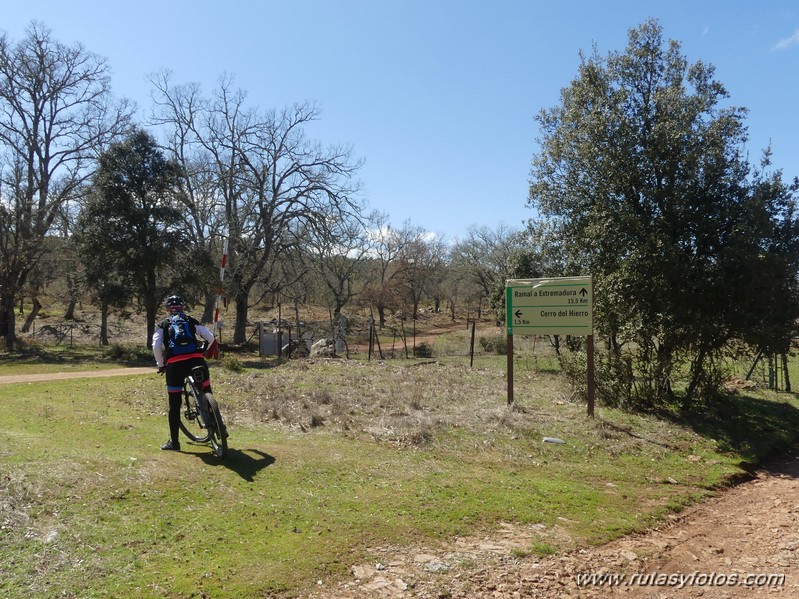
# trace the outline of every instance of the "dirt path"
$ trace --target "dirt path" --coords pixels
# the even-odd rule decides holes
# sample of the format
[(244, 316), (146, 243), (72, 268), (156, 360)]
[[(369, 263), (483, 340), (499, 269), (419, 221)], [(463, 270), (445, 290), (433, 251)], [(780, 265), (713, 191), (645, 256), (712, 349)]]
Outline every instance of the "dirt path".
[[(352, 568), (352, 579), (332, 589), (327, 589), (311, 597), (362, 598), (415, 597), (440, 599), (457, 598), (585, 597), (688, 598), (799, 597), (799, 452), (794, 451), (783, 460), (757, 472), (754, 478), (685, 511), (664, 525), (645, 534), (629, 536), (600, 547), (585, 549), (555, 557), (521, 556), (536, 532), (507, 525), (496, 537), (456, 539), (446, 547), (376, 548), (373, 561)], [(578, 576), (587, 575), (586, 584), (578, 585)]]
[(90, 371), (82, 371), (70, 372), (30, 374), (24, 375), (6, 375), (0, 376), (0, 385), (14, 383), (34, 382), (43, 381), (81, 378), (123, 376), (127, 375), (152, 374), (156, 373), (155, 367), (137, 367), (135, 368), (120, 368)]

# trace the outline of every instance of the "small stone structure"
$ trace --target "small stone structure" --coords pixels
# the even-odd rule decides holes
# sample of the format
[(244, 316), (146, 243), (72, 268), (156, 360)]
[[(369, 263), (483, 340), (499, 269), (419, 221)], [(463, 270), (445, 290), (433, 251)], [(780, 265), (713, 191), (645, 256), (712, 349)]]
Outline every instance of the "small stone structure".
[(332, 357), (336, 355), (334, 341), (322, 337), (311, 345), (309, 357)]

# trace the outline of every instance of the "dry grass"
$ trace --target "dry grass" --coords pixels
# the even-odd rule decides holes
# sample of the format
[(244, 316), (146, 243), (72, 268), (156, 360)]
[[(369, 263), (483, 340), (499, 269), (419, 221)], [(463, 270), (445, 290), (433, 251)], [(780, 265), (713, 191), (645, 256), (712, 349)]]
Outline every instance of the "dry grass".
[[(525, 371), (515, 378), (520, 400), (510, 409), (507, 404), (505, 375), (502, 371), (471, 369), (467, 366), (433, 361), (418, 362), (401, 360), (376, 363), (339, 359), (318, 359), (309, 361), (292, 361), (265, 370), (236, 373), (216, 370), (214, 383), (226, 401), (226, 410), (230, 418), (243, 424), (272, 423), (302, 431), (320, 429), (351, 437), (369, 437), (376, 441), (402, 447), (418, 447), (447, 442), (464, 435), (491, 438), (534, 434), (542, 419), (551, 424), (557, 421), (565, 403), (558, 389), (560, 383), (554, 375)], [(544, 405), (551, 405), (551, 410), (540, 408)], [(570, 411), (581, 408), (571, 405)]]
[(9, 472), (0, 479), (0, 530), (24, 529), (30, 520), (29, 510), (36, 503), (35, 499), (37, 492), (25, 478), (17, 472)]

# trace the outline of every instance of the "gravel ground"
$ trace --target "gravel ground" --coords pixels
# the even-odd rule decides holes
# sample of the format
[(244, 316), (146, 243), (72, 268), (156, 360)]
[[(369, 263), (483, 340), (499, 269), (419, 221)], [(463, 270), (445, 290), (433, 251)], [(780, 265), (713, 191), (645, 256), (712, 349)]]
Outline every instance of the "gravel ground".
[(692, 507), (649, 532), (625, 537), (603, 546), (582, 549), (563, 555), (545, 557), (525, 556), (520, 550), (535, 531), (506, 525), (495, 538), (462, 538), (440, 547), (375, 547), (372, 561), (353, 567), (351, 580), (331, 586), (321, 580), (309, 597), (346, 599), (363, 598), (512, 598), (529, 597), (578, 598), (616, 597), (677, 598), (799, 597), (799, 452), (795, 451), (756, 473), (752, 479)]

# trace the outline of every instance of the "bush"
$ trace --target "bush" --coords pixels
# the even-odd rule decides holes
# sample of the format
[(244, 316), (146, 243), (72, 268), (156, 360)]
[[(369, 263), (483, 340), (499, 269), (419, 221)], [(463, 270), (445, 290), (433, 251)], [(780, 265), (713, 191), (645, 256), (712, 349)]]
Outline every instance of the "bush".
[(233, 355), (226, 355), (222, 357), (221, 366), (226, 369), (233, 372), (242, 372), (244, 369), (237, 357)]
[(106, 349), (106, 360), (114, 362), (119, 362), (127, 364), (144, 364), (149, 365), (154, 363), (152, 351), (146, 348), (128, 346), (117, 344), (113, 344)]
[[(598, 404), (611, 407), (629, 407), (633, 402), (633, 373), (631, 357), (622, 355), (614, 355), (607, 352), (595, 351), (594, 357), (595, 361), (594, 378), (595, 382), (595, 400)], [(573, 395), (576, 400), (587, 402), (588, 389), (587, 364), (587, 355), (584, 351), (576, 352), (561, 352), (560, 359), (561, 368), (570, 385)]]
[(599, 403), (606, 406), (624, 408), (629, 407), (633, 402), (633, 384), (634, 378), (631, 356), (615, 355), (609, 352), (596, 352), (595, 357), (596, 398)]
[(431, 358), (433, 355), (432, 347), (426, 343), (420, 343), (414, 347), (413, 355), (417, 358)]
[(508, 352), (507, 337), (501, 336), (493, 338), (480, 337), (479, 343), (484, 352), (500, 355), (507, 355)]

